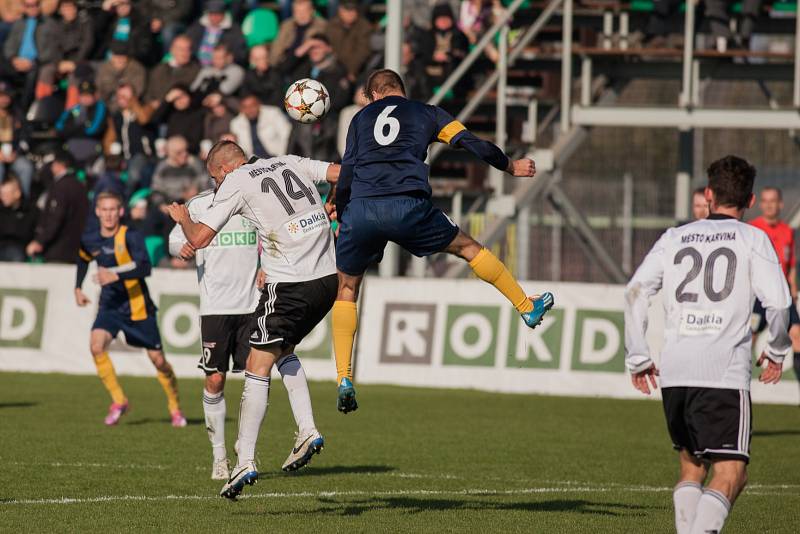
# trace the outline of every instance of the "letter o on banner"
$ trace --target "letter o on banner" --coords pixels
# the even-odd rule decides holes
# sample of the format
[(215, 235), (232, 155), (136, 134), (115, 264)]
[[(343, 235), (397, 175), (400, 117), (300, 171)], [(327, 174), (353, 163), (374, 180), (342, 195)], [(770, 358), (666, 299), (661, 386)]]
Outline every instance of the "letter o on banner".
[[(168, 308), (165, 312), (162, 319), (161, 332), (167, 342), (171, 345), (178, 348), (184, 348), (192, 346), (199, 339), (201, 335), (199, 322), (196, 319), (199, 313), (197, 306), (190, 302), (178, 302)], [(189, 325), (188, 329), (184, 331), (179, 331), (177, 327), (178, 320), (185, 319)]]
[[(483, 315), (476, 313), (465, 313), (456, 319), (453, 323), (450, 332), (450, 345), (459, 357), (466, 359), (475, 359), (485, 355), (486, 351), (490, 348), (492, 341), (492, 325), (488, 318)], [(467, 340), (467, 333), (472, 329), (477, 330), (477, 339), (473, 340)]]

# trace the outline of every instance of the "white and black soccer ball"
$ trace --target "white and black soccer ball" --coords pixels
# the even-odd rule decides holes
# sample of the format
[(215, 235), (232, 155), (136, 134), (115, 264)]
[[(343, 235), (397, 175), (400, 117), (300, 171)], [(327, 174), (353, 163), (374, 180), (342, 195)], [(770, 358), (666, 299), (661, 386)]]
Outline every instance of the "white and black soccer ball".
[(313, 123), (323, 118), (330, 109), (330, 96), (328, 91), (324, 85), (316, 80), (305, 78), (296, 81), (289, 87), (285, 95), (284, 103), (287, 114), (294, 120), (304, 123)]

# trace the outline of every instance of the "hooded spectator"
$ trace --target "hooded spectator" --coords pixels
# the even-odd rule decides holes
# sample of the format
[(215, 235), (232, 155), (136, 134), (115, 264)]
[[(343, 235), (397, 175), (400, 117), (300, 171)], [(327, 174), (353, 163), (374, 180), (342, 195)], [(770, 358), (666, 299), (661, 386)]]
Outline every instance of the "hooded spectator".
[(218, 44), (224, 44), (233, 55), (236, 63), (244, 64), (246, 60), (247, 46), (240, 27), (233, 20), (230, 14), (226, 13), (224, 0), (207, 0), (203, 16), (188, 29), (187, 34), (192, 42), (192, 50), (202, 66), (210, 66), (212, 62), (213, 51)]
[(188, 86), (195, 80), (200, 70), (200, 65), (192, 58), (192, 41), (187, 35), (181, 35), (173, 39), (170, 48), (170, 61), (158, 64), (150, 73), (149, 80), (144, 102), (148, 104), (152, 109), (156, 109), (169, 91), (177, 84), (182, 84)]
[(133, 91), (137, 99), (141, 97), (145, 88), (147, 70), (136, 60), (128, 56), (128, 44), (118, 41), (112, 41), (109, 58), (98, 69), (95, 82), (100, 99), (107, 102), (110, 111), (116, 111), (116, 99), (113, 98), (117, 88), (122, 84), (128, 85)]
[(25, 247), (33, 239), (38, 210), (24, 198), (19, 179), (13, 174), (7, 174), (0, 182), (0, 261), (5, 262), (11, 261), (22, 262), (26, 260)]
[(89, 207), (86, 188), (77, 178), (72, 170), (75, 164), (74, 160), (68, 152), (60, 151), (50, 165), (53, 181), (45, 195), (44, 209), (36, 228), (33, 241), (26, 246), (26, 253), (28, 257), (42, 256), (46, 262), (75, 263), (82, 233)]
[(282, 76), (270, 63), (269, 51), (266, 45), (256, 45), (250, 51), (249, 58), (250, 68), (246, 71), (241, 93), (245, 95), (256, 95), (263, 104), (276, 106), (282, 106), (285, 90)]
[(286, 154), (292, 127), (282, 108), (262, 104), (258, 96), (254, 95), (246, 95), (240, 99), (240, 113), (231, 121), (230, 130), (235, 136), (246, 155), (264, 158)]
[(430, 77), (434, 86), (441, 85), (468, 53), (469, 45), (468, 39), (456, 26), (452, 8), (447, 4), (439, 4), (433, 8), (433, 42), (427, 58), (427, 73)]
[(152, 190), (163, 194), (167, 202), (187, 201), (200, 192), (210, 186), (210, 180), (201, 161), (189, 152), (186, 140), (181, 136), (174, 136), (167, 139), (166, 158), (157, 165), (152, 180)]
[(105, 52), (109, 49), (113, 40), (128, 44), (128, 55), (146, 65), (150, 65), (157, 61), (157, 52), (150, 26), (148, 15), (132, 3), (132, 0), (104, 0), (101, 11), (96, 22), (99, 33), (99, 41), (95, 51), (95, 59), (104, 59)]
[(360, 73), (366, 61), (372, 53), (370, 43), (374, 30), (371, 24), (360, 15), (358, 2), (354, 0), (342, 0), (339, 4), (336, 17), (329, 22), (327, 28), (327, 36), (336, 55), (345, 66), (351, 81), (355, 80)]
[(95, 84), (90, 81), (82, 81), (79, 87), (78, 104), (64, 111), (56, 123), (55, 128), (68, 150), (82, 167), (90, 165), (102, 152), (102, 140), (107, 124), (107, 108), (103, 100), (98, 99)]
[(167, 94), (164, 100), (151, 117), (151, 124), (155, 126), (166, 125), (166, 137), (181, 136), (188, 142), (189, 150), (193, 153), (197, 153), (204, 134), (204, 117), (205, 111), (196, 95), (193, 95), (189, 87), (177, 83)]
[(292, 5), (293, 16), (282, 23), (277, 37), (271, 46), (271, 55), (270, 60), (273, 65), (278, 66), (288, 57), (292, 56), (297, 49), (311, 36), (324, 34), (326, 29), (326, 21), (316, 17), (312, 0), (295, 0)]

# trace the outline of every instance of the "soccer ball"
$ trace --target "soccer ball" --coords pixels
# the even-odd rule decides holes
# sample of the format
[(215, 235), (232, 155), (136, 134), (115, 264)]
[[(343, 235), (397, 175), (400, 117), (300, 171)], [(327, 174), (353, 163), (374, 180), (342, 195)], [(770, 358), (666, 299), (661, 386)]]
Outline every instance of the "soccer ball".
[(330, 108), (330, 99), (329, 92), (323, 84), (313, 79), (304, 78), (293, 82), (285, 94), (284, 103), (287, 114), (294, 120), (304, 123), (313, 123), (323, 118)]

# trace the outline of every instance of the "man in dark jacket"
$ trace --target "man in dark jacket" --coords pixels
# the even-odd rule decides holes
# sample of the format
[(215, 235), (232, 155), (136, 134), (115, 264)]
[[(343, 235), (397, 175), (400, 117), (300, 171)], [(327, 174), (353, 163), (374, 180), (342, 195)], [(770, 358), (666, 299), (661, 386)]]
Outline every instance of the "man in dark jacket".
[(33, 99), (39, 66), (56, 61), (58, 57), (58, 50), (54, 36), (57, 30), (57, 25), (51, 18), (42, 16), (39, 0), (23, 0), (24, 16), (15, 22), (12, 26), (3, 48), (5, 58), (10, 61), (13, 70), (17, 76), (17, 85), (25, 87), (22, 93), (23, 107), (26, 111)]
[(168, 50), (174, 38), (186, 29), (186, 24), (192, 14), (194, 5), (192, 0), (141, 0), (140, 5), (141, 11), (150, 15), (151, 19), (151, 29), (154, 34), (160, 34), (163, 45)]
[(9, 173), (0, 184), (0, 261), (10, 261), (21, 262), (25, 261), (25, 247), (33, 238), (36, 224), (37, 208), (24, 200), (20, 183), (16, 176)]
[(81, 64), (84, 70), (88, 70), (86, 63), (89, 59), (94, 45), (94, 26), (87, 12), (78, 10), (77, 0), (62, 0), (59, 5), (59, 14), (61, 18), (56, 22), (57, 30), (51, 37), (57, 46), (57, 60), (42, 66), (39, 73), (36, 95), (38, 99), (51, 95), (58, 80), (64, 77), (71, 76), (70, 85), (76, 87), (79, 82), (75, 77), (76, 72)]
[(370, 42), (374, 30), (371, 24), (360, 15), (358, 0), (342, 0), (339, 4), (337, 16), (328, 23), (326, 33), (335, 54), (347, 69), (351, 81), (355, 81), (372, 52)]
[(101, 60), (105, 58), (105, 53), (112, 41), (122, 41), (129, 45), (128, 54), (146, 66), (153, 65), (160, 59), (151, 30), (150, 20), (147, 14), (132, 4), (132, 0), (106, 0), (103, 4), (103, 10), (98, 13), (96, 23), (98, 30), (99, 40), (95, 49), (95, 59)]
[[(433, 8), (433, 24), (432, 41), (424, 52), (421, 47), (420, 52), (426, 55), (427, 66), (426, 71), (430, 78), (433, 85), (438, 86), (442, 84), (468, 53), (469, 49), (469, 42), (466, 36), (457, 28), (451, 7), (447, 4), (439, 4)], [(469, 87), (469, 83), (463, 82), (456, 86), (454, 90), (457, 94), (463, 95)]]
[[(131, 86), (127, 84), (121, 84), (116, 91), (115, 97), (117, 110), (111, 114), (108, 121), (109, 125), (104, 141), (104, 152), (108, 155), (117, 155), (124, 161), (127, 174), (125, 197), (129, 196), (136, 190), (149, 185), (149, 180), (154, 164), (155, 148), (153, 128), (148, 125), (150, 113), (137, 99)], [(115, 144), (119, 147), (113, 150)]]
[(234, 55), (235, 62), (241, 65), (245, 65), (247, 50), (247, 45), (239, 25), (234, 22), (230, 14), (226, 13), (224, 0), (208, 0), (205, 5), (204, 15), (190, 27), (187, 33), (192, 42), (192, 50), (202, 66), (207, 66), (211, 65), (213, 51), (217, 44), (223, 43)]
[(283, 107), (283, 100), (286, 88), (283, 78), (277, 68), (271, 66), (269, 50), (266, 45), (257, 45), (250, 49), (249, 58), (250, 68), (246, 71), (244, 81), (240, 91), (240, 95), (256, 95), (263, 104)]
[(80, 246), (80, 240), (89, 207), (86, 189), (72, 171), (74, 160), (68, 152), (59, 152), (51, 164), (51, 171), (53, 175), (53, 183), (45, 195), (45, 209), (36, 227), (34, 240), (30, 242), (26, 248), (26, 254), (30, 257), (41, 255), (46, 262), (67, 263), (74, 263)]
[(151, 117), (151, 125), (159, 125), (166, 124), (166, 137), (172, 137), (178, 135), (184, 137), (188, 143), (189, 151), (194, 154), (199, 153), (199, 146), (204, 134), (205, 112), (197, 95), (193, 94), (187, 86), (178, 83), (167, 94), (161, 104)]
[(154, 111), (160, 105), (166, 94), (177, 84), (182, 84), (188, 86), (195, 80), (200, 70), (200, 65), (192, 58), (192, 41), (187, 35), (180, 35), (174, 38), (170, 46), (170, 61), (161, 63), (154, 67), (150, 73), (144, 100)]

